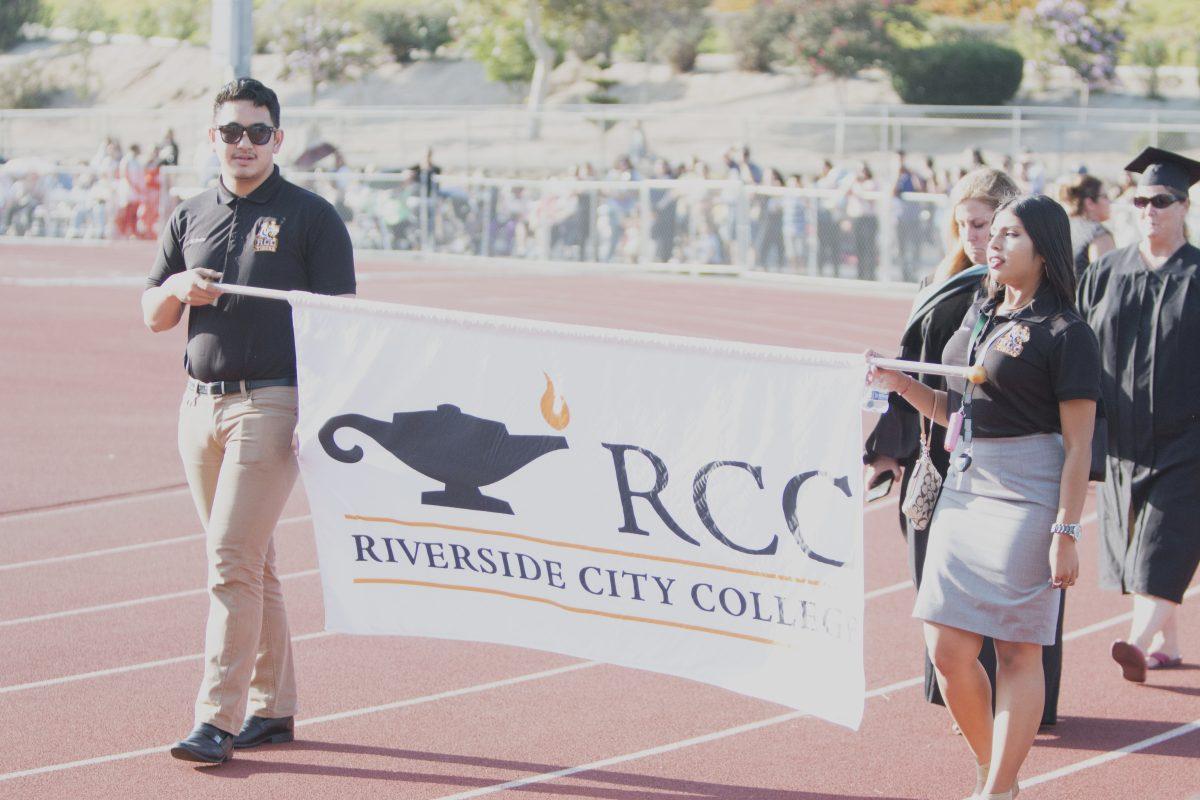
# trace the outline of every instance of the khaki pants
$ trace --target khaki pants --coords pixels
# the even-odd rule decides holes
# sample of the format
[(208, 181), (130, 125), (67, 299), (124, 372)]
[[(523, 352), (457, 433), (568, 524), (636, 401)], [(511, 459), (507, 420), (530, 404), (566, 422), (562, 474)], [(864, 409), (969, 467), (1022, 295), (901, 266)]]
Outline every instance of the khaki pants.
[(291, 443), (297, 417), (297, 393), (295, 387), (266, 387), (242, 394), (207, 396), (185, 391), (179, 417), (178, 442), (190, 489), (206, 533), (210, 609), (206, 632), (204, 677), (195, 705), (195, 719), (236, 735), (247, 713), (271, 718), (293, 715), (297, 709), (291, 646), (281, 587), (275, 567), (273, 531), (296, 479), (297, 466)]

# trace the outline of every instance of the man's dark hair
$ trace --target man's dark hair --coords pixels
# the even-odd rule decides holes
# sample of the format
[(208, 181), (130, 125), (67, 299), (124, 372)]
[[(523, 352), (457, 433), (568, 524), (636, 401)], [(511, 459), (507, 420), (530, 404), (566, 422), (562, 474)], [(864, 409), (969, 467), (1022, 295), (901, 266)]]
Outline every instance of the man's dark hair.
[(280, 104), (276, 93), (257, 80), (250, 78), (240, 78), (224, 85), (214, 99), (213, 113), (215, 117), (224, 103), (234, 101), (250, 101), (254, 106), (267, 108), (273, 124), (276, 128), (280, 126)]

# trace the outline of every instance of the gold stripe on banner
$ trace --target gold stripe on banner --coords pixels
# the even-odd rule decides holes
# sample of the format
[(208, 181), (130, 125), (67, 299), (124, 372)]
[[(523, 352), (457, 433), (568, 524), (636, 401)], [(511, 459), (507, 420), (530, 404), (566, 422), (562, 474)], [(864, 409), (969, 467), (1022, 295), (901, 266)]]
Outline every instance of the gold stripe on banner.
[(784, 646), (778, 642), (766, 638), (678, 622), (620, 614), (570, 606), (550, 599), (514, 593), (496, 589), (411, 580), (382, 578), (354, 578), (353, 584), (387, 584), (453, 590), (480, 593), (545, 604), (573, 613), (598, 616), (618, 620), (645, 623), (740, 639), (762, 644)]
[(503, 531), (451, 525), (438, 523), (400, 520), (389, 518), (347, 514), (344, 519), (351, 521), (386, 523), (409, 527), (438, 529), (501, 537), (552, 546), (609, 555), (633, 558), (714, 570), (736, 574), (815, 586), (820, 586), (822, 581), (810, 579), (675, 558), (585, 545), (542, 538), (529, 535)]

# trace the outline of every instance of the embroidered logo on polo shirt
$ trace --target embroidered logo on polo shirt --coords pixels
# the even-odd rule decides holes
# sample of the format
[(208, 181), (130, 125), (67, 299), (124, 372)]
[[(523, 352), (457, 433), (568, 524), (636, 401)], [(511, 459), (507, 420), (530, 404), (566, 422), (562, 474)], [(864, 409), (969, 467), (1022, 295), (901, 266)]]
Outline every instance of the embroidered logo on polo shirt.
[(997, 341), (995, 348), (999, 351), (1009, 356), (1016, 357), (1022, 353), (1025, 343), (1029, 341), (1031, 335), (1029, 328), (1025, 325), (1017, 325), (1012, 328)]
[(258, 252), (276, 252), (278, 248), (278, 238), (280, 230), (280, 223), (273, 217), (263, 217), (258, 219), (255, 225), (253, 239), (253, 251)]

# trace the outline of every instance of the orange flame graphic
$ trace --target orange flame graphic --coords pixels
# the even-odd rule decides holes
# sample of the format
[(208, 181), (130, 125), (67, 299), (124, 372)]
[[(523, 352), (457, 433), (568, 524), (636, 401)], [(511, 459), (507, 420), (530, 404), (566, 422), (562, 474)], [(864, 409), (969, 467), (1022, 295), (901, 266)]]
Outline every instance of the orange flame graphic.
[[(541, 398), (540, 405), (542, 416), (551, 427), (556, 430), (564, 430), (570, 422), (570, 412), (565, 399), (556, 394), (553, 382), (548, 374), (543, 373), (546, 380), (546, 388)], [(555, 411), (555, 405), (560, 405), (560, 410)]]

